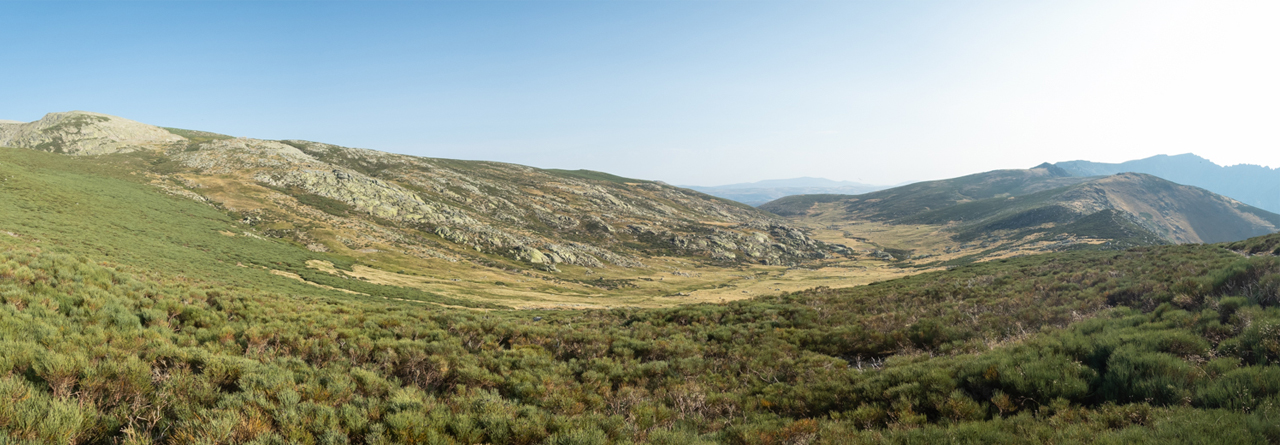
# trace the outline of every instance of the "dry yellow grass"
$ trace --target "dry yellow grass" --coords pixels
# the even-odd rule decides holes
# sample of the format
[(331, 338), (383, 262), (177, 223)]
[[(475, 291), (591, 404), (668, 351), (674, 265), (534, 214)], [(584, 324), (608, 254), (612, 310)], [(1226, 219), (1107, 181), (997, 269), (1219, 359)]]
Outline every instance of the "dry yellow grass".
[[(352, 271), (338, 271), (329, 262), (309, 261), (308, 266), (324, 272), (346, 275), (373, 283), (416, 288), (445, 296), (490, 302), (518, 308), (553, 308), (592, 309), (622, 307), (660, 307), (698, 303), (720, 303), (767, 295), (774, 295), (825, 286), (835, 288), (855, 286), (908, 275), (916, 271), (895, 267), (881, 261), (849, 260), (845, 259), (817, 264), (810, 268), (789, 268), (781, 266), (749, 266), (737, 268), (711, 267), (676, 258), (656, 258), (645, 268), (616, 268), (594, 269), (563, 267), (560, 273), (536, 272), (513, 272), (484, 268), (473, 269), (452, 267), (419, 269), (415, 274), (392, 272), (374, 267), (355, 265)], [(591, 282), (608, 283), (626, 279), (630, 286), (610, 289)]]
[(299, 275), (294, 273), (278, 270), (271, 270), (270, 273), (274, 275), (286, 277), (318, 287), (322, 288), (351, 294), (368, 295), (364, 293), (329, 286), (317, 283), (307, 281)]

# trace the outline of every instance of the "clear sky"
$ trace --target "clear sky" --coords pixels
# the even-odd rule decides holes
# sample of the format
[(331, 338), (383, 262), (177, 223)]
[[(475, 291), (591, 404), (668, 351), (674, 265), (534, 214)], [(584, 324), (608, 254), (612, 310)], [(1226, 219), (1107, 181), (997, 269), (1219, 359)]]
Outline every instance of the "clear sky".
[(1280, 164), (1280, 2), (1078, 1), (601, 1), (199, 2), (4, 2), (0, 14), (4, 68), (0, 70), (0, 119), (32, 121), (51, 111), (93, 110), (159, 125), (270, 139), (296, 138), (424, 156), (505, 161), (547, 168), (589, 169), (679, 184), (708, 185), (808, 176), (886, 185), (1074, 159), (1117, 162), (1155, 155), (1193, 152), (1221, 164)]

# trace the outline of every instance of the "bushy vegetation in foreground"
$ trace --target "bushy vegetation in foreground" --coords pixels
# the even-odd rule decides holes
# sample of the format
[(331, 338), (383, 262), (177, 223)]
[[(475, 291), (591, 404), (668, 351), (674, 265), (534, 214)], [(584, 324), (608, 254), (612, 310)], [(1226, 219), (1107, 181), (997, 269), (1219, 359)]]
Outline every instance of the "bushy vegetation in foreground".
[(668, 309), (562, 312), (468, 311), (224, 287), (219, 282), (143, 277), (88, 257), (11, 250), (0, 257), (0, 430), (19, 443), (423, 443), (494, 444), (713, 443), (756, 444), (811, 443), (1171, 442), (1276, 443), (1280, 436), (1280, 261), (1270, 256), (1245, 257), (1218, 246), (1167, 246), (1120, 252), (1076, 252), (999, 261), (850, 289), (825, 289), (721, 305), (695, 305)]

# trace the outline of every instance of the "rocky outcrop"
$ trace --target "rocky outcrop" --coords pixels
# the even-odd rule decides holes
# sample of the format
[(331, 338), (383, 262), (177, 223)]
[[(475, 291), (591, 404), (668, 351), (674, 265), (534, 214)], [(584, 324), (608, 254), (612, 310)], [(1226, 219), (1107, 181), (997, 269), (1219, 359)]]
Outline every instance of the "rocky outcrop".
[(208, 141), (186, 150), (176, 151), (172, 154), (173, 158), (189, 166), (210, 174), (225, 174), (255, 169), (286, 170), (300, 168), (322, 169), (329, 168), (328, 164), (321, 162), (292, 146), (278, 142), (244, 138)]
[(150, 148), (159, 148), (186, 140), (161, 128), (118, 117), (81, 111), (48, 114), (38, 121), (27, 123), (0, 123), (0, 145), (76, 155), (96, 155), (121, 152), (127, 152)]

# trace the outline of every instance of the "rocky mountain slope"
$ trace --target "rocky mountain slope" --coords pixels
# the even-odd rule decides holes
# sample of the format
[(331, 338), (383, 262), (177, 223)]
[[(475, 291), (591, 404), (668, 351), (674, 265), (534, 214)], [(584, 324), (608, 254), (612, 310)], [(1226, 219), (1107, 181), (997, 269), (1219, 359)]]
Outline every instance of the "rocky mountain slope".
[(210, 203), (237, 214), (266, 234), (294, 241), (313, 250), (344, 253), (390, 251), (412, 257), (450, 260), (507, 261), (553, 270), (560, 264), (594, 268), (610, 266), (637, 267), (653, 256), (684, 256), (719, 263), (789, 264), (824, 257), (841, 247), (821, 244), (774, 216), (751, 207), (657, 182), (623, 178), (598, 172), (546, 170), (505, 163), (422, 158), (304, 141), (271, 141), (152, 126), (117, 117), (87, 112), (53, 113), (34, 123), (0, 125), (0, 144), (74, 155), (99, 155), (103, 162), (146, 157), (145, 172), (154, 184), (171, 193)]
[[(1075, 185), (1023, 195), (975, 201), (920, 213), (901, 220), (907, 222), (942, 224), (958, 223), (971, 238), (990, 231), (1031, 229), (1052, 225), (1056, 231), (1069, 230), (1078, 235), (1117, 238), (1110, 230), (1125, 226), (1136, 226), (1170, 243), (1212, 243), (1234, 241), (1273, 233), (1280, 229), (1280, 216), (1195, 187), (1179, 185), (1151, 175), (1132, 173), (1124, 173), (1095, 179)], [(1125, 221), (1108, 228), (1075, 224), (1101, 212), (1114, 213)]]
[(1069, 161), (1053, 164), (1074, 176), (1090, 176), (1109, 175), (1127, 172), (1151, 174), (1181, 184), (1196, 186), (1272, 212), (1280, 212), (1280, 170), (1254, 165), (1220, 166), (1204, 158), (1189, 153), (1175, 156), (1160, 155), (1116, 164), (1084, 161)]

